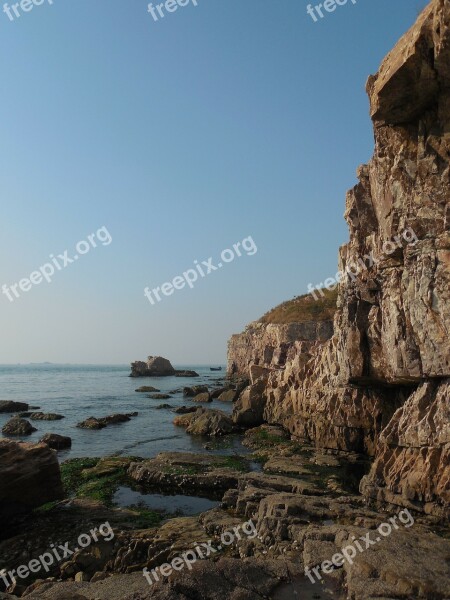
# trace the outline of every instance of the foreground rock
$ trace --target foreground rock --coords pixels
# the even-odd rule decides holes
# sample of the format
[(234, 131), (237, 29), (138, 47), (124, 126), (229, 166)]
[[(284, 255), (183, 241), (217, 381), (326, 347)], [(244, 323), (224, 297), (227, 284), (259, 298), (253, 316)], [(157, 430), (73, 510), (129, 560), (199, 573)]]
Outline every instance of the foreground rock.
[(134, 413), (122, 414), (116, 414), (101, 418), (90, 417), (84, 421), (77, 424), (78, 428), (98, 430), (114, 424), (119, 424), (130, 421), (132, 416), (133, 418), (139, 414), (135, 411)]
[(55, 453), (45, 444), (37, 444), (21, 443), (6, 439), (0, 441), (0, 515), (5, 519), (31, 510), (48, 502), (63, 498), (63, 493), (59, 465)]
[(27, 403), (10, 401), (0, 401), (0, 413), (12, 413), (26, 411), (28, 410), (29, 406)]
[(3, 426), (2, 431), (3, 435), (16, 436), (25, 436), (29, 435), (38, 430), (32, 426), (30, 422), (25, 419), (18, 417), (13, 417)]
[(62, 436), (57, 434), (47, 433), (41, 439), (38, 443), (43, 443), (55, 450), (61, 450), (70, 448), (72, 444), (71, 438), (67, 436)]
[(211, 437), (222, 436), (238, 431), (238, 427), (233, 422), (226, 414), (221, 411), (217, 410), (198, 408), (195, 412), (189, 413), (174, 419), (174, 424), (186, 428), (186, 432), (192, 435), (211, 436)]

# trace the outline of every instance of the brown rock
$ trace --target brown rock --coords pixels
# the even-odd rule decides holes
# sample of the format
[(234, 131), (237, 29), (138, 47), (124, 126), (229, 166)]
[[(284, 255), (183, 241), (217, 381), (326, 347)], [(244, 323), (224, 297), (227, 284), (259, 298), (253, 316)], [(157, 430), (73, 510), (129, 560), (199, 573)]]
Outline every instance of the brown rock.
[(198, 394), (192, 399), (194, 402), (203, 403), (207, 403), (212, 402), (212, 398), (211, 398), (209, 393), (207, 392), (203, 392), (199, 394)]
[(153, 377), (172, 376), (176, 374), (176, 371), (171, 364), (169, 360), (159, 356), (148, 356), (147, 362), (137, 361), (131, 364), (131, 372), (130, 377)]
[(70, 448), (72, 444), (72, 441), (70, 437), (58, 435), (59, 434), (46, 433), (41, 439), (38, 443), (44, 443), (51, 448), (55, 450), (60, 450)]
[(63, 498), (63, 493), (59, 465), (55, 453), (44, 444), (37, 444), (21, 443), (6, 439), (0, 441), (0, 513), (4, 518), (29, 511), (48, 502)]
[(11, 436), (22, 436), (31, 435), (34, 431), (38, 431), (28, 421), (19, 417), (13, 417), (3, 426), (2, 431), (3, 434)]

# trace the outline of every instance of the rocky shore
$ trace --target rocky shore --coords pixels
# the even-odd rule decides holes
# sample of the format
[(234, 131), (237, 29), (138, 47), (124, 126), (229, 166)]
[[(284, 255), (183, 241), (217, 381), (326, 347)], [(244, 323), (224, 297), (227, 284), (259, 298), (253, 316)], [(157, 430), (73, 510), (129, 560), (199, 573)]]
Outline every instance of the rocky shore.
[[(359, 184), (348, 193), (346, 214), (351, 241), (339, 250), (340, 269), (371, 253), (380, 255), (385, 242), (410, 227), (418, 239), (340, 284), (337, 293), (318, 300), (298, 298), (273, 311), (230, 340), (228, 362), (229, 380), (213, 386), (184, 387), (186, 406), (173, 411), (174, 424), (203, 444), (203, 453), (163, 452), (150, 459), (134, 456), (75, 459), (58, 464), (55, 452), (46, 445), (0, 440), (0, 512), (5, 517), (0, 536), (0, 600), (32, 599), (65, 600), (284, 600), (297, 597), (309, 600), (448, 600), (450, 596), (450, 350), (447, 333), (450, 329), (450, 139), (450, 1), (433, 0), (367, 83), (377, 148), (371, 162), (359, 168)], [(149, 361), (133, 363), (131, 377), (183, 375), (162, 357), (149, 357)], [(72, 551), (46, 569), (17, 576), (18, 567), (63, 544)], [(192, 516), (171, 509), (174, 495), (211, 500), (215, 507)], [(155, 511), (139, 503), (123, 506), (116, 500), (120, 491), (159, 496), (163, 505)], [(96, 429), (131, 420), (133, 413), (86, 419), (79, 427)], [(114, 535), (80, 547), (79, 536), (108, 522)], [(166, 569), (187, 551), (198, 555), (189, 566)], [(0, 412), (28, 411), (28, 404), (0, 404)], [(232, 404), (232, 414), (208, 406), (213, 399)], [(224, 451), (226, 440), (242, 442), (241, 452)], [(256, 535), (236, 534), (250, 520)], [(161, 574), (150, 586), (144, 570)], [(16, 582), (7, 579), (9, 570), (16, 569)], [(160, 391), (144, 385), (137, 393)], [(199, 557), (198, 546), (212, 550)], [(233, 533), (231, 543), (222, 541)]]

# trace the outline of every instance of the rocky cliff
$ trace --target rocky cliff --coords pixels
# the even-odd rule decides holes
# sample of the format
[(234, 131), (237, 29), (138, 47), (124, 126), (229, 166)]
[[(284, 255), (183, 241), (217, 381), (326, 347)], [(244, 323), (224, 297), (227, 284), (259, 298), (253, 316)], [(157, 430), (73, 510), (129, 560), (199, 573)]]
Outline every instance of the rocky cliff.
[(305, 342), (309, 348), (316, 342), (324, 342), (332, 337), (333, 329), (332, 321), (316, 322), (314, 320), (301, 323), (278, 324), (255, 322), (250, 324), (243, 333), (234, 335), (230, 339), (228, 345), (228, 374), (249, 377), (251, 364), (272, 368), (281, 367), (295, 355), (298, 342)]
[(228, 375), (250, 378), (252, 365), (270, 369), (276, 369), (282, 367), (297, 354), (309, 350), (314, 346), (330, 339), (333, 334), (333, 319), (336, 309), (337, 292), (324, 290), (317, 294), (317, 302), (310, 294), (297, 297), (274, 308), (257, 321), (250, 323), (242, 333), (233, 335), (228, 342), (228, 363), (227, 367)]
[[(281, 424), (297, 437), (321, 447), (364, 452), (376, 458), (372, 470), (362, 481), (361, 490), (366, 497), (414, 508), (441, 515), (448, 514), (450, 501), (450, 294), (450, 0), (434, 0), (423, 12), (416, 23), (385, 59), (376, 75), (369, 78), (367, 86), (375, 138), (375, 151), (372, 160), (358, 169), (359, 182), (347, 195), (345, 217), (349, 226), (350, 240), (339, 252), (340, 271), (355, 274), (344, 278), (339, 287), (338, 309), (335, 316), (333, 337), (323, 345), (292, 347), (282, 370), (277, 370), (245, 391), (235, 409), (235, 419), (239, 422), (242, 414), (262, 414), (264, 421)], [(239, 365), (245, 365), (244, 347), (251, 345), (245, 336), (239, 344), (232, 339), (230, 347), (239, 358)], [(256, 337), (257, 355), (265, 356), (260, 339)], [(253, 360), (255, 353), (252, 349), (247, 358)]]

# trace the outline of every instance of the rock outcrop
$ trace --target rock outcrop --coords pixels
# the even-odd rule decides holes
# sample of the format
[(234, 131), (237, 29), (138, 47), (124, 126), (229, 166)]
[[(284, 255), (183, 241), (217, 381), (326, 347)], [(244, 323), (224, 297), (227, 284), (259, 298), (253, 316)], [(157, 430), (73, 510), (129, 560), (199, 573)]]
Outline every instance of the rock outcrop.
[(228, 342), (228, 360), (227, 371), (230, 375), (250, 378), (250, 369), (252, 365), (275, 368), (281, 367), (292, 358), (298, 342), (302, 341), (312, 345), (317, 341), (327, 341), (333, 334), (333, 324), (331, 320), (326, 321), (310, 321), (299, 323), (279, 324), (255, 322), (249, 324), (243, 333), (233, 335)]
[[(139, 361), (131, 363), (131, 372), (130, 377), (164, 377), (168, 376), (185, 377), (198, 377), (199, 375), (196, 371), (190, 370), (175, 370), (168, 359), (158, 356), (149, 356), (147, 362)], [(141, 389), (135, 391), (142, 391)]]
[(139, 361), (133, 362), (131, 365), (131, 372), (130, 377), (154, 377), (171, 376), (175, 375), (176, 371), (171, 364), (169, 360), (162, 357), (148, 356), (147, 362)]
[(59, 465), (55, 453), (47, 445), (40, 443), (36, 444), (22, 443), (3, 438), (0, 442), (0, 516), (5, 519), (27, 512), (48, 502), (63, 498), (63, 493)]
[[(338, 309), (335, 316), (333, 337), (324, 344), (295, 342), (281, 363), (272, 355), (273, 342), (267, 342), (268, 354), (264, 357), (264, 347), (248, 348), (256, 336), (230, 340), (230, 350), (238, 371), (247, 368), (252, 361), (269, 366), (284, 364), (284, 368), (270, 373), (258, 404), (253, 396), (252, 411), (262, 410), (263, 421), (282, 424), (299, 439), (307, 440), (320, 447), (360, 451), (376, 457), (373, 468), (360, 487), (366, 497), (411, 507), (440, 515), (449, 515), (450, 387), (450, 72), (450, 1), (434, 0), (421, 14), (417, 22), (385, 59), (377, 75), (370, 77), (367, 85), (375, 134), (375, 153), (371, 161), (358, 169), (359, 183), (348, 192), (345, 216), (350, 230), (350, 242), (339, 250), (339, 270), (347, 274), (339, 285)], [(243, 410), (236, 411), (234, 419), (238, 422)]]

